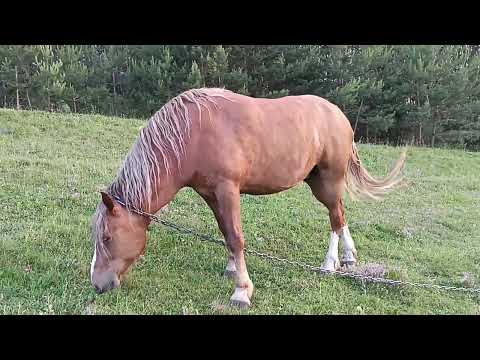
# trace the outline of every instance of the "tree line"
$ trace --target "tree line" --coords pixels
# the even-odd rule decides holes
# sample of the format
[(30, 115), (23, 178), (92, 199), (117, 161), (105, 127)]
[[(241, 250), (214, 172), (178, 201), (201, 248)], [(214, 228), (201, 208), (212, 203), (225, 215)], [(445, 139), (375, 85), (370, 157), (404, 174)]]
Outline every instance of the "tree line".
[(332, 101), (344, 111), (354, 127), (356, 140), (369, 142), (399, 144), (410, 143), (433, 146), (452, 146), (480, 150), (480, 47), (472, 45), (452, 45), (352, 46), (287, 45), (258, 46), (222, 45), (161, 45), (157, 46), (127, 45), (108, 46), (100, 45), (45, 45), (23, 46), (1, 45), (0, 50), (0, 106), (10, 108), (82, 113), (96, 113), (126, 117), (149, 117), (172, 97), (187, 89), (199, 87), (225, 87), (233, 91), (256, 97), (277, 97), (302, 94), (314, 94)]

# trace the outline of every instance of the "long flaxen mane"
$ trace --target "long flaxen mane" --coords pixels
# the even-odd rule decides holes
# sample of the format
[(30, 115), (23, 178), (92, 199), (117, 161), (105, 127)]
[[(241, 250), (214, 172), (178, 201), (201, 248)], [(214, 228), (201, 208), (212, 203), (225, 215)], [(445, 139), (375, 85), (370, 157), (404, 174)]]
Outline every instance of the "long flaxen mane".
[[(111, 194), (117, 195), (124, 199), (126, 205), (149, 212), (151, 207), (151, 201), (163, 168), (166, 176), (170, 175), (174, 165), (181, 167), (181, 158), (186, 155), (186, 144), (189, 137), (193, 121), (201, 121), (202, 106), (210, 114), (213, 107), (218, 109), (217, 98), (224, 98), (229, 100), (228, 95), (233, 93), (223, 88), (201, 88), (186, 91), (168, 101), (162, 108), (151, 117), (148, 123), (141, 131), (135, 143), (128, 154), (116, 178), (107, 190)], [(101, 237), (106, 225), (104, 220), (105, 206), (101, 202), (93, 219), (94, 233)], [(199, 116), (195, 119), (188, 113), (187, 102), (194, 104), (197, 108)]]

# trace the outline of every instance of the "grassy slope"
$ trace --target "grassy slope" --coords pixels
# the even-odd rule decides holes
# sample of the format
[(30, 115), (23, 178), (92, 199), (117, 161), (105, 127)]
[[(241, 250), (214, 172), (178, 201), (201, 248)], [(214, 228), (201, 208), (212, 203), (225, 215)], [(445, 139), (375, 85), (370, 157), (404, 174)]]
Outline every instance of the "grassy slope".
[[(89, 282), (89, 269), (92, 252), (90, 236), (90, 220), (99, 198), (98, 190), (111, 182), (120, 164), (145, 122), (138, 120), (114, 119), (101, 116), (68, 115), (0, 110), (0, 313), (111, 314), (139, 313), (180, 314), (237, 313), (241, 311), (224, 308), (233, 289), (233, 282), (222, 277), (226, 259), (224, 249), (213, 244), (208, 244), (159, 226), (153, 227), (145, 261), (136, 267), (121, 289), (96, 297)], [(381, 263), (388, 267), (390, 277), (461, 286), (464, 272), (470, 272), (478, 282), (480, 275), (480, 245), (478, 220), (480, 216), (480, 153), (412, 148), (408, 155), (407, 176), (413, 183), (409, 188), (392, 195), (381, 203), (346, 203), (350, 228), (358, 249), (361, 263)], [(247, 261), (256, 289), (253, 308), (247, 313), (330, 314), (480, 313), (480, 300), (470, 295), (406, 288), (388, 288), (378, 285), (363, 285), (348, 279), (328, 278), (249, 257)], [(321, 264), (328, 246), (329, 228), (327, 212), (311, 195), (307, 187), (303, 185), (284, 193), (263, 197), (242, 197), (243, 222), (248, 246), (281, 256)], [(176, 197), (166, 218), (220, 237), (213, 216), (199, 197), (187, 188)], [(390, 147), (361, 145), (360, 153), (368, 169), (375, 174), (384, 175), (401, 151)]]

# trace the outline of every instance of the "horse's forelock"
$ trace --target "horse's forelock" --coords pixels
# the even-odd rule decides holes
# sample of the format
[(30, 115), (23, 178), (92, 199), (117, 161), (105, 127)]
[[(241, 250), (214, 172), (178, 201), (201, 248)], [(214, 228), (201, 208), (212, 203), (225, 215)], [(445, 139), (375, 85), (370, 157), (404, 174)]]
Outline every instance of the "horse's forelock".
[[(107, 208), (101, 201), (97, 207), (97, 208), (92, 221), (92, 235), (95, 248), (101, 254), (107, 257), (111, 256), (110, 255), (105, 247), (103, 243), (103, 236), (107, 227), (107, 221), (106, 212)], [(95, 251), (95, 256), (97, 253)]]

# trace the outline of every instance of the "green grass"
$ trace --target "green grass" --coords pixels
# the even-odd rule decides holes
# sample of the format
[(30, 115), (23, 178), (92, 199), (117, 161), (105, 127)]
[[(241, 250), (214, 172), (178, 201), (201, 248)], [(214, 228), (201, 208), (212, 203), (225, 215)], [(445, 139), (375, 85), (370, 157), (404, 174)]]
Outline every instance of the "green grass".
[[(120, 289), (97, 297), (89, 281), (89, 270), (93, 249), (90, 237), (90, 219), (99, 200), (98, 191), (112, 181), (120, 164), (145, 121), (94, 116), (0, 110), (0, 313), (9, 314), (378, 314), (480, 314), (480, 298), (471, 295), (410, 288), (393, 288), (372, 284), (363, 285), (353, 280), (322, 276), (252, 257), (247, 258), (250, 275), (256, 287), (252, 309), (238, 310), (225, 307), (233, 290), (233, 282), (222, 277), (226, 256), (224, 249), (160, 226), (153, 226), (144, 261), (136, 266)], [(470, 273), (476, 286), (480, 288), (480, 180), (480, 154), (454, 150), (411, 148), (408, 154), (406, 172), (411, 185), (378, 203), (346, 201), (346, 213), (359, 254), (360, 264), (377, 263), (387, 267), (389, 277), (418, 282), (463, 286), (464, 272)], [(330, 230), (326, 209), (313, 198), (307, 186), (303, 185), (286, 192), (264, 197), (242, 196), (243, 223), (248, 246), (280, 256), (317, 264), (322, 262), (327, 250)], [(205, 233), (220, 237), (213, 215), (199, 197), (189, 188), (178, 194), (165, 218)], [(384, 176), (401, 151), (393, 147), (361, 145), (360, 153), (366, 166), (372, 173)]]

